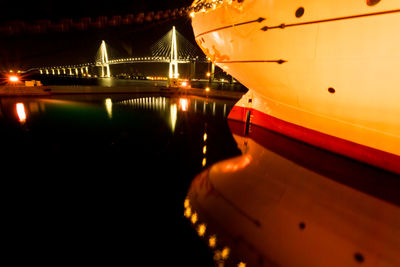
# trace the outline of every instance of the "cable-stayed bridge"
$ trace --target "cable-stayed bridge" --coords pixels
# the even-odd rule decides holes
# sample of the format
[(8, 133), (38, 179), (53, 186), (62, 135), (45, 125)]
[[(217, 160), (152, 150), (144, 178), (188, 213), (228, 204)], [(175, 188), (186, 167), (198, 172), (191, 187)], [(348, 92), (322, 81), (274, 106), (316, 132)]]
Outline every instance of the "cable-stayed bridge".
[[(62, 75), (75, 76), (90, 77), (94, 75), (93, 72), (99, 73), (99, 76), (105, 78), (112, 76), (110, 65), (140, 63), (169, 63), (169, 78), (179, 78), (179, 71), (178, 64), (194, 62), (208, 62), (205, 56), (198, 47), (194, 45), (176, 30), (173, 25), (172, 29), (163, 36), (150, 47), (150, 55), (139, 57), (114, 57), (110, 51), (109, 47), (105, 41), (101, 41), (100, 47), (97, 51), (94, 62), (73, 65), (51, 66), (37, 68), (41, 74), (56, 75)], [(95, 68), (100, 68), (100, 71), (99, 71)]]

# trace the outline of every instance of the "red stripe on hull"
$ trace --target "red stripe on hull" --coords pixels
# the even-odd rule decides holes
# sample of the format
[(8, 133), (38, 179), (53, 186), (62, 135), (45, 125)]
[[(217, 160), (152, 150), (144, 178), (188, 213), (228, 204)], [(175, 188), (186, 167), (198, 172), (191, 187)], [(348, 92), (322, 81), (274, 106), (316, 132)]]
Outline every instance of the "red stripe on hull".
[(395, 173), (400, 174), (400, 156), (399, 156), (359, 144), (303, 127), (295, 124), (290, 123), (266, 114), (257, 110), (238, 106), (234, 106), (229, 115), (228, 119), (246, 122), (247, 112), (251, 111), (251, 116), (250, 120), (251, 124), (257, 125), (262, 127), (282, 134), (295, 139), (300, 140), (309, 144), (328, 150), (369, 164)]

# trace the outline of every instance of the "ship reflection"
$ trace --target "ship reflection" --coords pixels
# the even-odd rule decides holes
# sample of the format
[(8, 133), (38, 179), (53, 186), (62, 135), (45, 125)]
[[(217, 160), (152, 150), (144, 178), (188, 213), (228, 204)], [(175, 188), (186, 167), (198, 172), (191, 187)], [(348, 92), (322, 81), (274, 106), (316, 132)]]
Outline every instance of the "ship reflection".
[(243, 135), (246, 131), (243, 124), (230, 121), (230, 128), (243, 155), (213, 165), (201, 173), (193, 180), (184, 204), (184, 215), (213, 252), (216, 266), (350, 266), (362, 264), (369, 266), (400, 266), (400, 177), (312, 147), (257, 127), (251, 127), (248, 137)]

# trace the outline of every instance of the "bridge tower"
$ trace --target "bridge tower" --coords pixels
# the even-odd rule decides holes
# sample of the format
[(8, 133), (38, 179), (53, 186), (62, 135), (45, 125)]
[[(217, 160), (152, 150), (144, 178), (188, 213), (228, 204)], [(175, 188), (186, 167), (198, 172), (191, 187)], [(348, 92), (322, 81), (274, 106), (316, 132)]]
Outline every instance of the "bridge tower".
[[(101, 67), (101, 77), (107, 77), (107, 78), (111, 77), (109, 64), (108, 55), (105, 42), (103, 39), (100, 48), (100, 64), (99, 64)], [(105, 73), (104, 69), (105, 67), (106, 71)]]
[(177, 47), (176, 34), (175, 27), (174, 25), (172, 31), (171, 46), (171, 50), (169, 68), (169, 78), (178, 78), (179, 75), (178, 70), (178, 64)]

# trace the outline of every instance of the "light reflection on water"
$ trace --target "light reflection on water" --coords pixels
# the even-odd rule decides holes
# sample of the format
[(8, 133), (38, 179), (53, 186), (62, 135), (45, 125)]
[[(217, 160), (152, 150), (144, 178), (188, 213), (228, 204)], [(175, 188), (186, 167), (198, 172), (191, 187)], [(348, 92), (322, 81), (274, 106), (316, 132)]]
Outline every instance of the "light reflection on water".
[[(155, 111), (159, 111), (162, 113), (167, 113), (167, 106), (169, 106), (170, 122), (172, 132), (176, 131), (175, 130), (175, 126), (177, 121), (178, 107), (180, 112), (190, 112), (197, 113), (197, 106), (200, 105), (204, 107), (202, 111), (203, 115), (210, 113), (214, 116), (216, 116), (216, 101), (209, 101), (205, 99), (198, 99), (180, 98), (174, 101), (168, 101), (167, 105), (167, 97), (151, 97), (145, 97), (132, 99), (128, 99), (112, 103), (111, 99), (107, 97), (105, 104), (110, 117), (112, 114), (112, 105), (124, 105), (129, 106), (134, 109), (145, 109)], [(227, 116), (227, 103), (219, 103), (219, 106), (222, 106), (222, 110), (218, 111), (223, 113), (217, 115), (225, 119)]]
[[(8, 202), (4, 217), (10, 233), (3, 239), (10, 243), (11, 253), (23, 253), (37, 260), (47, 260), (39, 251), (46, 251), (60, 258), (68, 258), (74, 263), (79, 256), (99, 262), (108, 261), (114, 265), (120, 262), (134, 262), (144, 259), (158, 265), (167, 262), (173, 262), (175, 266), (212, 266), (212, 258), (204, 244), (198, 238), (182, 216), (183, 209), (181, 205), (193, 177), (209, 164), (240, 154), (227, 124), (226, 117), (234, 102), (191, 97), (171, 98), (158, 95), (87, 95), (75, 96), (71, 95), (48, 98), (0, 98), (0, 144), (4, 157), (2, 161), (3, 177), (1, 188), (8, 188), (3, 195)], [(85, 251), (84, 255), (77, 251)]]

